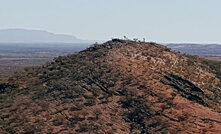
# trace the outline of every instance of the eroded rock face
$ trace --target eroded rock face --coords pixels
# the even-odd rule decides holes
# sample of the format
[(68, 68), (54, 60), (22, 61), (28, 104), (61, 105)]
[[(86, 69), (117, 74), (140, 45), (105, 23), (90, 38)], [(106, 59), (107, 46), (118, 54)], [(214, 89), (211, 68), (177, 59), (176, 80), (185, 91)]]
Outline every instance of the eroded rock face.
[(221, 96), (219, 73), (217, 69), (211, 68), (210, 64), (204, 64), (210, 62), (199, 58), (173, 52), (163, 46), (153, 43), (136, 42), (127, 40), (114, 39), (103, 44), (98, 44), (81, 52), (66, 56), (57, 58), (51, 63), (39, 67), (27, 69), (25, 73), (10, 78), (8, 82), (11, 85), (17, 85), (12, 90), (5, 92), (8, 89), (3, 85), (0, 90), (3, 91), (0, 95), (0, 133), (111, 133), (205, 133), (221, 133), (220, 95)]

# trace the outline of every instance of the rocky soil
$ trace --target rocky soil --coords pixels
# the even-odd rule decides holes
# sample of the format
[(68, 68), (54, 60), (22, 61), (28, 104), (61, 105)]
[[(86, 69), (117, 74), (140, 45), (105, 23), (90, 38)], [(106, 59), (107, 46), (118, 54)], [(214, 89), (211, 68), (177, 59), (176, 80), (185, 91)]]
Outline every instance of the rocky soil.
[(0, 133), (11, 134), (16, 133), (20, 134), (43, 133), (65, 133), (63, 134), (76, 133), (113, 134), (117, 133), (121, 134), (172, 133), (221, 133), (221, 70), (221, 62), (214, 62), (193, 56), (176, 53), (165, 47), (155, 43), (138, 42), (127, 40), (114, 39), (103, 44), (97, 44), (83, 51), (70, 55), (57, 58), (52, 62), (39, 67), (28, 68), (24, 72), (18, 73), (6, 80), (0, 82)]

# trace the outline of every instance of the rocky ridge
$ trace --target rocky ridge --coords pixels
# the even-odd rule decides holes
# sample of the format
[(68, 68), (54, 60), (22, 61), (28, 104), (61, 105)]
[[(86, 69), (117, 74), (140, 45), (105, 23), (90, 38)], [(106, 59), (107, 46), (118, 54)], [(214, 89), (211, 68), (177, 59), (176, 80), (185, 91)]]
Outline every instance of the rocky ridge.
[(217, 133), (221, 133), (221, 108), (220, 103), (221, 91), (220, 87), (221, 83), (220, 63), (206, 60), (197, 57), (174, 52), (164, 46), (154, 43), (139, 42), (127, 40), (114, 39), (103, 44), (97, 44), (81, 52), (57, 58), (52, 62), (40, 67), (27, 68), (25, 72), (16, 74), (12, 77), (1, 82), (0, 87), (0, 132), (3, 133), (99, 133), (126, 133)]

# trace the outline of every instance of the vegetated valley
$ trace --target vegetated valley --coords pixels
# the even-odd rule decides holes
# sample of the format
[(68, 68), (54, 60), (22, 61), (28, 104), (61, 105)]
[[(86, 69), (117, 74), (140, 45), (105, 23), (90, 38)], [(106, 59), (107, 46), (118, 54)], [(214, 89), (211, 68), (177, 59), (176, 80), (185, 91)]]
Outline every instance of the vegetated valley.
[(17, 133), (29, 134), (34, 133), (79, 133), (112, 134), (119, 133), (126, 134), (130, 133), (134, 134), (159, 133), (221, 133), (221, 63), (200, 58), (196, 56), (192, 56), (175, 52), (164, 46), (154, 43), (138, 42), (127, 40), (114, 39), (103, 44), (98, 44), (77, 53), (56, 58), (51, 62), (38, 67), (31, 67), (26, 69), (25, 72), (18, 73), (0, 82), (0, 133), (10, 134)]

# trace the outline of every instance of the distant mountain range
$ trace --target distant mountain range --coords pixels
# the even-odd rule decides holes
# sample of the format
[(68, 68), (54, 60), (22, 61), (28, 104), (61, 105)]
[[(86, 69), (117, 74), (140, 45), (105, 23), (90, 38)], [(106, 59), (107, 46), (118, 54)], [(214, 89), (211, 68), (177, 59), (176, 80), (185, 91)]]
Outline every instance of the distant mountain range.
[(173, 50), (188, 54), (203, 55), (214, 55), (221, 54), (221, 45), (219, 44), (167, 44), (165, 45)]
[(18, 29), (17, 29), (4, 29), (0, 30), (0, 42), (12, 43), (93, 43), (94, 41), (85, 40), (79, 39), (74, 36), (62, 34), (56, 34), (45, 31), (37, 30)]

